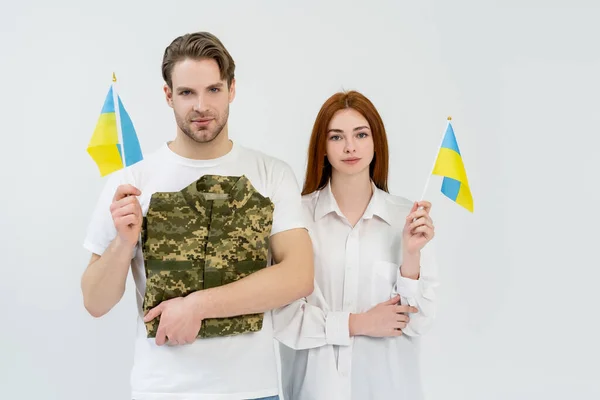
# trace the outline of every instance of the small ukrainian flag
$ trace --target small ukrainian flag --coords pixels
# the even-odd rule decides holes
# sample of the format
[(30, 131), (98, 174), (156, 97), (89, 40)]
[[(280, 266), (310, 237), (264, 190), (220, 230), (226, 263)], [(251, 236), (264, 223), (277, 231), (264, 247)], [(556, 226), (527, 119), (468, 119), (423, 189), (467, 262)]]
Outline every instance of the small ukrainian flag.
[(121, 100), (116, 90), (115, 84), (116, 80), (115, 74), (113, 72), (113, 81), (107, 95), (93, 134), (86, 150), (98, 166), (101, 176), (105, 176), (127, 166), (135, 164), (143, 159), (142, 153), (135, 129), (129, 115), (125, 109)]
[(441, 191), (444, 195), (472, 213), (474, 209), (472, 195), (469, 186), (466, 172), (456, 138), (449, 118), (448, 123), (440, 149), (436, 159), (432, 174), (444, 177), (442, 184)]

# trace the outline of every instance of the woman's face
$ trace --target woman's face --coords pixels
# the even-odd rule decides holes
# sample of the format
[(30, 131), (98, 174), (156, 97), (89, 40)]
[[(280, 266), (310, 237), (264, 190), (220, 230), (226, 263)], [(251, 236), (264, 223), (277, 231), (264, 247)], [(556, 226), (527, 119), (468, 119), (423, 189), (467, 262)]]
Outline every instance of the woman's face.
[(374, 144), (371, 130), (368, 121), (357, 111), (351, 108), (346, 108), (335, 113), (328, 126), (326, 149), (326, 156), (334, 171), (346, 175), (354, 175), (362, 173), (369, 173), (369, 167), (374, 155)]

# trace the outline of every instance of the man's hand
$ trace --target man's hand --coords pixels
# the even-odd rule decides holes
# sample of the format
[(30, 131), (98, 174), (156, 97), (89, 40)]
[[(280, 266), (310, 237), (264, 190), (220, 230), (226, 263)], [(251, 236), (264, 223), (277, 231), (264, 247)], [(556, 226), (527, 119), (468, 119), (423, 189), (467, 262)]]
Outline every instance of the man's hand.
[(131, 185), (127, 184), (118, 187), (114, 196), (110, 209), (114, 225), (117, 231), (117, 235), (122, 242), (133, 248), (137, 244), (142, 224), (142, 212), (140, 204), (137, 197), (141, 194), (140, 190)]
[(193, 296), (182, 297), (174, 298), (163, 302), (154, 308), (148, 311), (144, 318), (144, 322), (149, 322), (160, 315), (160, 320), (155, 340), (157, 345), (161, 346), (168, 342), (171, 345), (180, 345), (193, 343), (196, 339), (201, 327), (202, 319), (198, 311), (196, 300)]
[(401, 297), (397, 295), (393, 298), (377, 305), (365, 313), (355, 314), (350, 314), (350, 336), (356, 336), (361, 335), (375, 337), (387, 337), (400, 336), (409, 321), (408, 313), (416, 313), (418, 310), (414, 307), (406, 305), (397, 305)]

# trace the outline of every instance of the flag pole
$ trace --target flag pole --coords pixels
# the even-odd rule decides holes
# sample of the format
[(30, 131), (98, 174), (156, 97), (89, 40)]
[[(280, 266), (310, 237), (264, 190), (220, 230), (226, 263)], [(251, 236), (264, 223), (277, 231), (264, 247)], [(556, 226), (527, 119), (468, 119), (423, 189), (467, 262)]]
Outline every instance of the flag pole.
[(442, 138), (436, 151), (434, 161), (429, 174), (424, 188), (419, 201), (423, 201), (425, 195), (432, 175), (436, 164), (439, 153), (440, 150), (447, 130), (451, 120), (451, 116), (448, 116), (447, 121), (446, 129), (443, 130)]
[(120, 144), (122, 164), (124, 169), (126, 167), (125, 156), (125, 148), (123, 140), (121, 125), (120, 111), (119, 104), (119, 98), (116, 85), (117, 79), (114, 71), (112, 77), (113, 98), (117, 128), (118, 135), (118, 139)]

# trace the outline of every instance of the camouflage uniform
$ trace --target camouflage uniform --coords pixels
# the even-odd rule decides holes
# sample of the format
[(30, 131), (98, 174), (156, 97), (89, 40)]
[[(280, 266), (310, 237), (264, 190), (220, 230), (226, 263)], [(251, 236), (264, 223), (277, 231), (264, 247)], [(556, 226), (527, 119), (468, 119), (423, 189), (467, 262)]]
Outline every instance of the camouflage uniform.
[[(166, 300), (187, 295), (195, 291), (219, 286), (233, 282), (267, 266), (269, 236), (271, 231), (274, 206), (270, 199), (262, 196), (245, 176), (240, 177), (205, 175), (179, 192), (157, 192), (152, 195), (148, 211), (144, 218), (142, 230), (142, 243), (146, 275), (146, 287), (143, 308), (144, 313)], [(197, 336), (201, 338), (232, 335), (261, 330), (263, 317), (262, 313), (227, 318), (205, 319)], [(155, 337), (158, 328), (159, 318), (146, 323), (147, 337)]]

